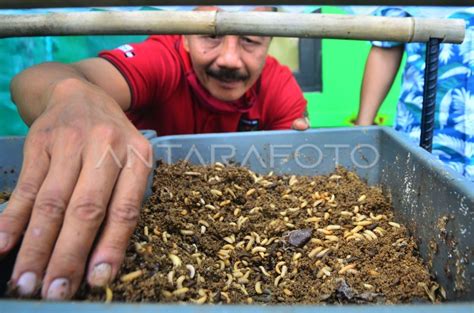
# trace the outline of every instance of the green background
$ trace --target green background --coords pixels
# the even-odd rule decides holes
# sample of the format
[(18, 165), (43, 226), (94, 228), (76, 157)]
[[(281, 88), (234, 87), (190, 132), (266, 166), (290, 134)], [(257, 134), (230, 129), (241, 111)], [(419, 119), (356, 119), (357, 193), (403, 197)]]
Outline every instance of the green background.
[[(88, 57), (95, 56), (100, 50), (114, 48), (124, 43), (142, 41), (147, 36), (77, 36), (71, 37), (9, 38), (0, 40), (0, 136), (11, 135), (24, 135), (28, 129), (19, 116), (15, 106), (10, 100), (9, 85), (11, 78), (22, 70), (32, 65), (47, 61), (73, 62)], [(309, 92), (304, 94), (308, 102), (308, 112), (312, 127), (326, 127), (349, 126), (355, 120), (358, 110), (361, 82), (366, 59), (371, 43), (364, 41), (322, 39), (322, 77), (323, 83), (322, 92)], [(389, 94), (379, 112), (376, 123), (386, 125), (392, 125), (395, 112), (397, 99), (400, 88), (400, 70), (397, 78)], [(294, 68), (295, 56), (290, 53), (278, 53), (278, 57), (281, 62)], [(322, 13), (331, 14), (347, 14), (342, 8), (334, 7), (322, 7)], [(281, 42), (271, 50), (283, 52), (290, 51), (294, 43), (289, 42), (287, 47)]]

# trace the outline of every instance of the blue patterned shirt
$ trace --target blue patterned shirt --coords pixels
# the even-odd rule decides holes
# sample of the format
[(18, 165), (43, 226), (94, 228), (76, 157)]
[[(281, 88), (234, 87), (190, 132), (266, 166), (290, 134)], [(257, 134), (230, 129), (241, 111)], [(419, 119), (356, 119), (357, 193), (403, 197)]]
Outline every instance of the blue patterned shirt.
[[(461, 45), (451, 44), (442, 44), (440, 49), (435, 121), (435, 130), (433, 142), (433, 155), (446, 164), (469, 179), (474, 181), (474, 17), (473, 8), (461, 9), (450, 12), (448, 18), (460, 18), (466, 20), (466, 36), (464, 41)], [(402, 87), (397, 109), (397, 114), (394, 126), (396, 130), (407, 133), (409, 137), (418, 143), (420, 136), (421, 112), (422, 108), (426, 45), (422, 43), (411, 43), (404, 45), (407, 57), (402, 80)], [(407, 17), (424, 11), (409, 12), (401, 8), (382, 8), (376, 11), (375, 15), (382, 16)], [(393, 47), (402, 43), (373, 41), (373, 45), (386, 48)]]

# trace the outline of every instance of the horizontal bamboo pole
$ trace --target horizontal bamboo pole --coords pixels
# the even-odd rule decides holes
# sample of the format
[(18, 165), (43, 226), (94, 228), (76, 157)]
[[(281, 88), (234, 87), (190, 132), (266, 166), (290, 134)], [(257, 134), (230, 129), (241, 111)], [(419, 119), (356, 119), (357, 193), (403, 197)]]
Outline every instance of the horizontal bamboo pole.
[(234, 33), (239, 34), (248, 34), (278, 36), (330, 38), (345, 39), (374, 40), (382, 40), (404, 42), (427, 42), (430, 38), (438, 38), (450, 43), (462, 43), (465, 33), (465, 22), (461, 19), (456, 19), (403, 18), (348, 15), (324, 14), (269, 13), (250, 12), (237, 14), (229, 12), (220, 12), (217, 16), (217, 33), (222, 34)]
[(401, 18), (365, 16), (354, 16), (330, 14), (310, 14), (263, 12), (224, 12), (202, 11), (198, 12), (158, 11), (133, 11), (123, 12), (110, 11), (106, 12), (87, 12), (57, 13), (22, 15), (2, 15), (0, 21), (0, 37), (44, 36), (50, 35), (157, 34), (165, 34), (264, 35), (288, 37), (302, 37), (371, 40), (383, 40), (403, 42), (426, 42), (430, 37), (437, 38), (449, 43), (460, 43), (464, 40), (465, 24), (464, 20), (448, 19)]
[(40, 8), (63, 7), (89, 7), (112, 6), (155, 6), (178, 5), (375, 5), (396, 5), (400, 6), (409, 5), (438, 6), (467, 6), (467, 0), (379, 0), (375, 2), (372, 0), (42, 0), (0, 0), (0, 8), (16, 9), (21, 8)]

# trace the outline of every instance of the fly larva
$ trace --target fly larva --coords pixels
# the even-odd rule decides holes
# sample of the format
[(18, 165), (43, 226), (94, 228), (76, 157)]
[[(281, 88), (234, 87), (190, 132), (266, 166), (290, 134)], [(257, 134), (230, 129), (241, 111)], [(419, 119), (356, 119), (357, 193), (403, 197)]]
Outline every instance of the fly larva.
[(372, 220), (374, 220), (378, 221), (382, 219), (386, 218), (386, 216), (381, 214), (375, 216), (371, 211), (369, 215)]
[(328, 200), (327, 198), (328, 203), (329, 202), (334, 202), (335, 200), (335, 196), (333, 193)]
[(333, 235), (326, 235), (325, 238), (326, 240), (335, 242), (340, 240), (339, 239), (337, 236)]
[(267, 272), (263, 266), (259, 266), (259, 268), (264, 275), (268, 277), (271, 277), (271, 275)]
[(280, 275), (283, 279), (284, 278), (288, 271), (288, 267), (285, 265), (284, 264), (281, 268), (281, 272)]
[(261, 252), (266, 252), (266, 248), (261, 246), (256, 246), (258, 247), (254, 247), (251, 251), (252, 255), (253, 254)]
[(235, 216), (239, 216), (241, 211), (241, 209), (240, 208), (236, 208), (233, 212), (234, 217)]
[(180, 230), (180, 232), (181, 234), (186, 236), (190, 235), (194, 235), (194, 231), (192, 230), (187, 230), (184, 229)]
[(180, 288), (173, 291), (173, 295), (178, 296), (186, 294), (189, 290), (189, 288), (185, 287), (181, 288)]
[(184, 175), (189, 176), (201, 176), (201, 173), (197, 172), (187, 171), (189, 172), (184, 172)]
[(153, 232), (155, 235), (160, 236), (161, 234), (161, 232), (160, 232), (158, 227), (154, 227)]
[(256, 189), (254, 188), (252, 188), (248, 190), (245, 195), (247, 197), (251, 196), (252, 194), (256, 192)]
[(192, 302), (198, 304), (204, 304), (207, 300), (207, 295), (203, 295), (203, 296), (197, 299), (191, 299)]
[(328, 220), (330, 218), (330, 214), (327, 212), (325, 212), (324, 215), (324, 220)]
[(189, 264), (187, 264), (186, 267), (187, 268), (189, 273), (188, 272), (188, 276), (192, 279), (194, 278), (195, 274), (195, 269), (193, 265)]
[(356, 267), (356, 264), (352, 263), (353, 264), (349, 264), (341, 268), (338, 272), (338, 274), (342, 275), (343, 274), (348, 271), (348, 270), (353, 269)]
[(362, 201), (366, 200), (366, 195), (364, 194), (360, 196), (357, 201), (360, 202), (364, 202)]
[(290, 223), (285, 223), (285, 225), (289, 228), (296, 228), (296, 226), (294, 224)]
[[(292, 260), (292, 261), (296, 261), (301, 258), (302, 254), (303, 253), (298, 252), (294, 254), (293, 253)], [(283, 270), (283, 267), (282, 268)]]
[(210, 204), (208, 204), (204, 206), (205, 208), (213, 210), (217, 210), (218, 209), (214, 206)]
[(324, 266), (317, 274), (317, 278), (320, 278), (324, 276), (329, 276), (327, 277), (331, 276), (331, 268), (327, 266)]
[(343, 177), (339, 175), (334, 175), (336, 174), (332, 175), (329, 177), (329, 180), (337, 180)]
[(223, 298), (225, 298), (227, 304), (230, 304), (231, 302), (231, 300), (227, 292), (222, 292), (220, 293)]
[(122, 282), (127, 283), (125, 282), (130, 282), (143, 275), (143, 271), (141, 270), (136, 270), (138, 271), (131, 272), (127, 274), (121, 276), (120, 279)]
[(111, 303), (113, 299), (113, 293), (110, 287), (108, 286), (106, 286), (105, 291), (106, 294), (105, 303)]
[(317, 247), (313, 249), (309, 252), (308, 256), (311, 258), (315, 257), (319, 252), (323, 250), (323, 247), (319, 246), (320, 247)]
[(213, 221), (214, 220), (218, 219), (221, 215), (221, 212), (218, 212), (212, 216)]
[(168, 241), (168, 233), (165, 231), (163, 231), (162, 235), (162, 239), (164, 243), (167, 243)]
[(318, 199), (320, 200), (316, 200), (313, 204), (313, 206), (312, 204), (313, 208), (316, 208), (317, 207), (325, 201), (322, 199)]
[(293, 197), (293, 196), (286, 194), (282, 196), (282, 199), (292, 199)]
[(250, 214), (254, 214), (259, 212), (262, 208), (260, 207), (256, 207), (252, 208), (249, 212)]
[(230, 274), (226, 274), (227, 278), (227, 280), (225, 284), (228, 286), (230, 286), (232, 284), (234, 277), (234, 276)]
[(365, 283), (363, 283), (364, 288), (369, 289), (373, 289), (374, 287), (372, 285)]
[(353, 225), (360, 226), (368, 226), (373, 224), (373, 221), (367, 220), (363, 221), (353, 222)]
[(289, 289), (285, 288), (284, 290), (283, 288), (283, 293), (288, 296), (292, 296), (293, 294)]
[(269, 238), (264, 238), (266, 239), (261, 240), (260, 245), (263, 245), (261, 246), (267, 245), (268, 239)]
[(357, 225), (357, 226), (353, 228), (350, 232), (352, 234), (358, 233), (360, 231), (364, 229), (364, 227), (360, 225)]
[(247, 217), (240, 216), (237, 222), (237, 226), (238, 230), (240, 230), (242, 226), (249, 218)]
[(169, 254), (168, 256), (172, 262), (174, 267), (178, 267), (182, 265), (182, 261), (181, 260), (177, 255), (173, 254)]
[(321, 251), (317, 254), (316, 255), (317, 258), (321, 258), (325, 256), (330, 250), (330, 248), (327, 248)]
[(318, 227), (317, 232), (319, 232), (325, 235), (332, 235), (333, 233), (332, 231), (325, 229), (319, 228)]
[(237, 184), (233, 184), (233, 187), (238, 190), (243, 190), (243, 188)]
[(309, 203), (305, 200), (300, 204), (300, 208), (302, 209), (305, 208), (308, 204)]
[(289, 180), (289, 186), (292, 186), (298, 182), (298, 181), (295, 175), (292, 175)]
[(366, 234), (364, 230), (363, 237), (364, 235), (365, 239), (367, 239), (369, 241), (373, 241), (374, 239), (372, 236), (367, 233)]
[(383, 236), (385, 232), (385, 231), (384, 229), (380, 227), (376, 227), (373, 231), (377, 233), (381, 236)]
[(356, 214), (358, 213), (360, 209), (359, 206), (354, 206), (353, 212)]
[(219, 265), (219, 269), (222, 270), (226, 269), (225, 268), (225, 262), (221, 260), (219, 260), (217, 261)]
[(255, 232), (251, 232), (251, 235), (254, 236), (257, 243), (258, 244), (260, 244), (261, 239), (259, 234)]
[(186, 277), (183, 275), (182, 275), (178, 277), (176, 281), (177, 290), (178, 289), (184, 288), (183, 287), (183, 283)]
[(174, 270), (170, 270), (172, 271), (168, 272), (167, 277), (167, 279), (170, 284), (170, 285), (174, 285), (174, 278), (175, 272)]
[(230, 244), (226, 244), (220, 249), (227, 250), (233, 250), (236, 248), (232, 245)]
[(285, 265), (286, 263), (285, 261), (282, 261), (278, 262), (275, 266), (275, 271), (279, 274), (281, 274), (281, 266)]
[(215, 162), (214, 165), (216, 167), (225, 168), (225, 165), (223, 163), (219, 162)]
[(164, 297), (166, 298), (170, 298), (174, 295), (172, 293), (166, 290), (162, 290), (161, 292)]
[(389, 225), (396, 228), (400, 228), (400, 224), (398, 223), (392, 222), (388, 222)]
[(236, 195), (235, 194), (230, 188), (226, 188), (225, 191), (227, 193), (231, 195), (233, 199), (236, 199)]
[(353, 213), (348, 211), (342, 211), (341, 210), (340, 215), (345, 216), (349, 216), (349, 217), (353, 216)]
[(241, 248), (243, 248), (245, 244), (245, 241), (242, 241), (238, 242), (235, 246), (236, 249)]
[(322, 240), (321, 240), (317, 238), (312, 238), (310, 241), (310, 242), (318, 245), (322, 245), (323, 244)]
[(200, 233), (203, 234), (205, 233), (207, 229), (206, 226), (202, 225), (201, 224)]
[(232, 202), (229, 200), (225, 200), (219, 203), (219, 206), (223, 207), (228, 205)]
[(374, 276), (378, 276), (381, 274), (375, 270), (371, 269), (369, 270), (368, 271), (369, 275)]
[(223, 238), (223, 240), (229, 243), (229, 244), (233, 244), (235, 241), (235, 235), (233, 234), (229, 236)]
[(148, 226), (145, 226), (144, 229), (144, 234), (147, 238), (149, 235), (149, 231)]
[(263, 292), (261, 286), (261, 282), (259, 281), (257, 281), (255, 285), (255, 290), (257, 294), (262, 294)]
[(337, 230), (341, 229), (341, 226), (339, 225), (328, 225), (327, 227), (326, 225), (326, 230), (332, 231), (333, 230)]
[(282, 278), (283, 277), (279, 276), (275, 278), (274, 282), (274, 286), (277, 287), (282, 279)]
[(210, 190), (211, 194), (213, 194), (215, 196), (221, 196), (223, 195), (221, 191), (220, 190), (212, 189)]
[(294, 207), (296, 208), (288, 208), (288, 211), (294, 213), (299, 211), (301, 209), (298, 207)]
[(375, 233), (370, 230), (364, 230), (364, 234), (368, 234), (371, 238), (372, 237), (373, 240), (376, 240), (378, 238)]
[(249, 251), (251, 249), (255, 242), (255, 238), (253, 237), (248, 236), (250, 237), (249, 241), (246, 246), (245, 249), (245, 250)]
[(308, 223), (321, 222), (321, 218), (319, 217), (314, 217), (316, 216), (312, 217), (311, 217), (304, 220), (304, 221)]

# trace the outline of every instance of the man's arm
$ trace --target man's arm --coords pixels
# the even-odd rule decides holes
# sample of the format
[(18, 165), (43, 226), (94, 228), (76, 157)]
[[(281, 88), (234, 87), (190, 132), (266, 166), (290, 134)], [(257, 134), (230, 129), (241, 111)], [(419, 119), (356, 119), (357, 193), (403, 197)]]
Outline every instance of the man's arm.
[(356, 125), (364, 126), (373, 124), (375, 117), (393, 82), (398, 71), (403, 54), (404, 46), (398, 46), (391, 48), (382, 48), (374, 46), (370, 50), (366, 64), (361, 90), (360, 106)]
[(57, 84), (61, 84), (66, 80), (75, 81), (78, 85), (83, 84), (91, 83), (101, 88), (117, 102), (124, 112), (130, 107), (130, 92), (127, 83), (123, 77), (111, 63), (101, 58), (94, 58), (74, 63), (69, 65), (55, 62), (45, 63), (29, 68), (22, 72), (13, 79), (10, 86), (12, 98), (25, 122), (29, 125), (45, 110), (47, 104), (43, 99)]
[(25, 142), (23, 166), (17, 185), (4, 212), (0, 216), (0, 255), (10, 252), (23, 235), (23, 240), (10, 281), (22, 296), (31, 296), (41, 287), (43, 298), (62, 300), (71, 298), (79, 286), (89, 258), (87, 278), (92, 285), (105, 285), (115, 276), (123, 259), (128, 240), (136, 224), (150, 168), (143, 160), (150, 160), (151, 151), (149, 143), (130, 122), (123, 111), (130, 106), (130, 90), (124, 78), (111, 64), (102, 59), (90, 59), (71, 65), (48, 63), (33, 67), (15, 77), (11, 85), (12, 98), (16, 103), (23, 118), (31, 127)]

